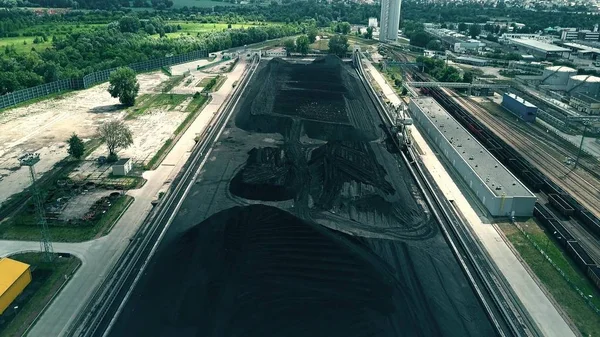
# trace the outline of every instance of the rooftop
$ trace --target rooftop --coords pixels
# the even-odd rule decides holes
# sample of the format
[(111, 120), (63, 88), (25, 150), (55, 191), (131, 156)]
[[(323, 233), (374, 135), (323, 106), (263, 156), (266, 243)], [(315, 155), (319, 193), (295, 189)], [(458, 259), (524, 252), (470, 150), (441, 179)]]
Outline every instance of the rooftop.
[(577, 43), (569, 42), (562, 44), (564, 45), (578, 50), (578, 52), (583, 53), (593, 53), (600, 54), (600, 49), (598, 48), (593, 47)]
[(593, 82), (600, 82), (600, 77), (598, 77), (591, 75), (575, 75), (570, 77), (570, 79), (577, 81), (581, 81), (590, 83)]
[(509, 196), (532, 196), (532, 193), (505, 167), (476, 140), (472, 137), (470, 133), (465, 129), (444, 109), (431, 97), (413, 98), (412, 101), (418, 105), (428, 118), (451, 144), (463, 159), (496, 196), (506, 195)]
[(130, 162), (130, 158), (123, 158), (119, 159), (117, 162), (116, 161), (114, 165), (123, 165), (127, 163), (129, 160)]
[(514, 44), (523, 46), (540, 51), (545, 52), (569, 52), (570, 49), (565, 48), (555, 45), (537, 40), (529, 39), (517, 39), (511, 38), (510, 41)]
[(488, 61), (484, 59), (472, 57), (464, 56), (460, 56), (456, 58), (456, 60), (463, 61), (474, 62), (487, 63)]
[(571, 72), (576, 73), (577, 71), (578, 70), (565, 66), (551, 66), (544, 68), (547, 70), (557, 72)]
[(533, 104), (514, 94), (510, 93), (505, 93), (506, 96), (508, 96), (521, 103), (525, 106), (527, 107), (531, 107), (535, 108), (536, 106)]
[(30, 265), (8, 258), (0, 258), (0, 295), (4, 294), (13, 284), (20, 276), (28, 270), (29, 266)]

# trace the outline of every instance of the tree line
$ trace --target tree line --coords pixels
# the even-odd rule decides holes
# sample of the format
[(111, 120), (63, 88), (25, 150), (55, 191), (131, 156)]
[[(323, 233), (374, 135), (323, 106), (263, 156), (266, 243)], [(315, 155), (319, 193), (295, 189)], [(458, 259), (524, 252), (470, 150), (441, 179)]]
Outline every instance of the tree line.
[[(204, 49), (211, 52), (301, 33), (305, 27), (295, 24), (238, 29), (212, 33), (205, 33), (194, 36), (184, 36), (177, 38), (162, 38), (158, 39), (150, 37), (146, 31), (147, 23), (143, 26), (134, 20), (126, 18), (95, 31), (74, 33), (53, 39), (51, 48), (40, 51), (33, 49), (29, 54), (18, 53), (8, 45), (0, 55), (0, 94), (34, 86), (64, 78), (78, 78), (95, 71), (117, 67), (137, 62)], [(155, 19), (154, 23), (161, 22)]]

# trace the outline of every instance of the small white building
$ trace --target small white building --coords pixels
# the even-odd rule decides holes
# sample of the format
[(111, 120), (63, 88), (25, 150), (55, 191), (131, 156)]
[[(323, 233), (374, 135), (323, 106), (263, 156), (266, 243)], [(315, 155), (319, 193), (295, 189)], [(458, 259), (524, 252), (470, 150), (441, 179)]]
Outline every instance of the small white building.
[(242, 51), (240, 55), (242, 59), (246, 60), (250, 59), (255, 55), (261, 56), (261, 51), (259, 50), (247, 49), (249, 50)]
[(122, 158), (113, 164), (112, 169), (112, 174), (115, 176), (126, 176), (131, 170), (133, 161), (129, 158)]
[(287, 55), (287, 51), (282, 47), (278, 48), (275, 48), (267, 50), (266, 50), (264, 55), (267, 57), (286, 57)]
[(368, 19), (368, 27), (378, 28), (376, 27), (378, 27), (378, 19), (373, 17)]

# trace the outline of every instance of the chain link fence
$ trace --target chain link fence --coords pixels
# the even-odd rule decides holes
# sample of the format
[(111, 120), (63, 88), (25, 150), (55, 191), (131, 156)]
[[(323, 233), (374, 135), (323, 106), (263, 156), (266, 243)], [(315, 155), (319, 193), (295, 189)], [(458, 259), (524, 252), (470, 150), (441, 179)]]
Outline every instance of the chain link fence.
[[(0, 96), (0, 109), (14, 106), (26, 101), (66, 90), (75, 90), (86, 89), (96, 84), (108, 81), (110, 74), (118, 68), (112, 68), (88, 74), (82, 78), (61, 80), (44, 84), (34, 87), (16, 91)], [(127, 66), (139, 73), (160, 69), (162, 67), (183, 63), (207, 57), (207, 50), (198, 50), (189, 53), (134, 63)]]

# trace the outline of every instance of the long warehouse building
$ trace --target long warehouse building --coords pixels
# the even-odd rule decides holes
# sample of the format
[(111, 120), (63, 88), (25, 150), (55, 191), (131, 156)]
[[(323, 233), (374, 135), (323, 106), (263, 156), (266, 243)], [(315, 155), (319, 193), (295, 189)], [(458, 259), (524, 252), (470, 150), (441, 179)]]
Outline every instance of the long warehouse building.
[(429, 139), (433, 141), (438, 149), (466, 183), (492, 216), (532, 216), (537, 197), (530, 191), (480, 143), (465, 129), (442, 107), (431, 97), (412, 98), (409, 105), (409, 111), (421, 130), (425, 131)]

